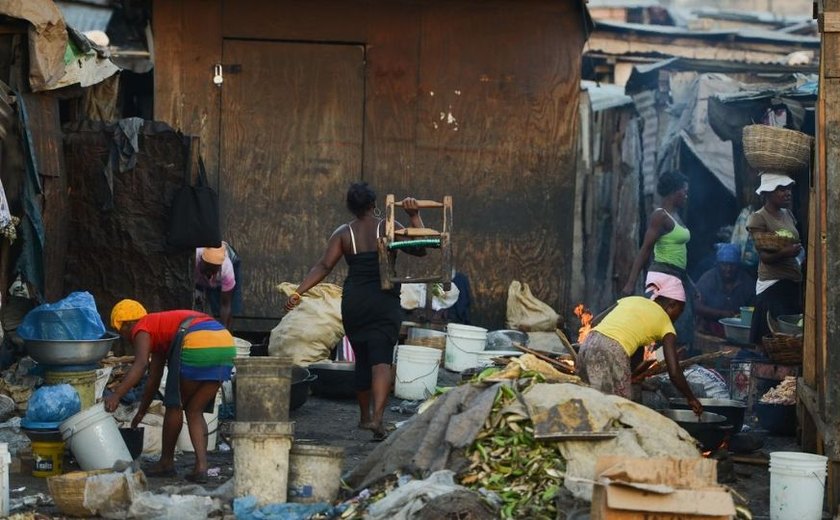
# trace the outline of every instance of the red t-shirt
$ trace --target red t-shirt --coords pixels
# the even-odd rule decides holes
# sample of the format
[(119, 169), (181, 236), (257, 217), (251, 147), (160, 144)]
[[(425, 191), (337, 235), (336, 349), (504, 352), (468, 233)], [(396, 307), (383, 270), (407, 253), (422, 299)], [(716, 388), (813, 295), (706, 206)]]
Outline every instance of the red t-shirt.
[(186, 319), (194, 316), (199, 318), (193, 321), (193, 323), (198, 323), (212, 319), (211, 317), (199, 312), (188, 310), (174, 310), (147, 314), (145, 317), (141, 318), (133, 328), (131, 334), (132, 340), (140, 331), (148, 333), (151, 337), (151, 352), (167, 352), (171, 345), (181, 323)]

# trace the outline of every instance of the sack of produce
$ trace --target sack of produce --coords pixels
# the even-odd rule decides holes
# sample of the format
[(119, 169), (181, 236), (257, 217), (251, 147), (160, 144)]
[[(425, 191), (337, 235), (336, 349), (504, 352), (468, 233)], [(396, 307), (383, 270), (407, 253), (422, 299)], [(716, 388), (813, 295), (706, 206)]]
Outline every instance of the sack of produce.
[(535, 331), (552, 332), (556, 329), (559, 315), (547, 304), (536, 298), (532, 293), (528, 284), (514, 280), (510, 285), (508, 291), (506, 322), (507, 328), (529, 332)]
[[(271, 331), (268, 349), (270, 356), (287, 357), (292, 359), (293, 364), (306, 366), (311, 363), (328, 359), (333, 348), (344, 337), (344, 332), (341, 314), (341, 304), (342, 288), (336, 285), (327, 283), (321, 283), (309, 290), (297, 308), (292, 312), (287, 313), (276, 327)], [(286, 298), (296, 290), (298, 285), (286, 282), (279, 285), (278, 289)]]

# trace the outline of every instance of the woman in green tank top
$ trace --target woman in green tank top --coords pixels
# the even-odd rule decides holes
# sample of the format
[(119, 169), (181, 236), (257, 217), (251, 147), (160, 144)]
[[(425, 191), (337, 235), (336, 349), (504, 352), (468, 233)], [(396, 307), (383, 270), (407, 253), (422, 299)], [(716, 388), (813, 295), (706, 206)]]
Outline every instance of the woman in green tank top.
[[(653, 260), (648, 268), (649, 272), (659, 272), (678, 277), (683, 281), (687, 295), (692, 295), (691, 283), (686, 274), (687, 258), (687, 244), (690, 239), (690, 230), (680, 221), (679, 212), (686, 205), (688, 193), (688, 183), (686, 178), (678, 172), (667, 172), (660, 177), (657, 186), (657, 192), (662, 198), (661, 207), (654, 210), (648, 220), (648, 226), (640, 249), (634, 260), (628, 279), (622, 290), (624, 296), (634, 295), (639, 274), (653, 255)], [(693, 296), (688, 296), (683, 314), (675, 324), (679, 344), (691, 344), (693, 340)]]

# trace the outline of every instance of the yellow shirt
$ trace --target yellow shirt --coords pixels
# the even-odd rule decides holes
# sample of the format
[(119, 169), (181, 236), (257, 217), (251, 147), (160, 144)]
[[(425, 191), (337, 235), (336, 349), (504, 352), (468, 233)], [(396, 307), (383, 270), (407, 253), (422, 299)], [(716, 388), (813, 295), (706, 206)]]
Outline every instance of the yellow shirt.
[(615, 308), (607, 314), (593, 330), (618, 342), (625, 350), (629, 357), (633, 355), (639, 347), (660, 341), (668, 334), (676, 334), (673, 324), (669, 316), (659, 304), (647, 298), (639, 296), (631, 296), (618, 300)]

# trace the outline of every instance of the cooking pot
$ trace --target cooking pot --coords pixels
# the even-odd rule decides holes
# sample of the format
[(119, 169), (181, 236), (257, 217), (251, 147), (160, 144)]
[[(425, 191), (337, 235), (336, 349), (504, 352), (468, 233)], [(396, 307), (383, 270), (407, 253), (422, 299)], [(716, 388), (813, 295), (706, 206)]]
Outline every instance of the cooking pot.
[(308, 369), (303, 367), (295, 366), (292, 369), (292, 377), (290, 391), (290, 404), (289, 409), (294, 410), (302, 406), (308, 398), (311, 383), (315, 381), (318, 376), (310, 373)]
[[(746, 404), (740, 401), (727, 399), (720, 399), (700, 398), (699, 401), (703, 407), (704, 411), (724, 416), (727, 420), (727, 424), (732, 425), (732, 433), (739, 433), (743, 426), (746, 408)], [(690, 409), (686, 399), (682, 398), (673, 398), (669, 400), (670, 408), (675, 409)]]
[(698, 417), (692, 410), (664, 410), (660, 412), (675, 422), (686, 431), (700, 443), (704, 451), (708, 451), (718, 448), (723, 441), (728, 433), (733, 429), (732, 425), (726, 424), (727, 418), (718, 414), (708, 412), (704, 412)]

